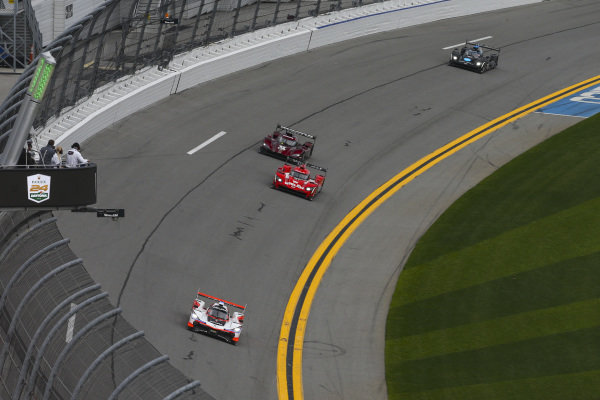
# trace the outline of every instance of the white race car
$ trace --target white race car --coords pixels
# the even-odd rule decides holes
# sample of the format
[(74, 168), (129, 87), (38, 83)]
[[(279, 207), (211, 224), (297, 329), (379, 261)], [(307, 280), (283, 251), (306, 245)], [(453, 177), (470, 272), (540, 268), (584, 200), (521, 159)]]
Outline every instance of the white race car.
[[(246, 307), (230, 302), (199, 292), (198, 292), (192, 307), (191, 314), (188, 323), (188, 329), (218, 337), (234, 345), (238, 342), (243, 327), (244, 315)], [(230, 314), (229, 308), (236, 310)], [(213, 304), (207, 305), (209, 303)]]

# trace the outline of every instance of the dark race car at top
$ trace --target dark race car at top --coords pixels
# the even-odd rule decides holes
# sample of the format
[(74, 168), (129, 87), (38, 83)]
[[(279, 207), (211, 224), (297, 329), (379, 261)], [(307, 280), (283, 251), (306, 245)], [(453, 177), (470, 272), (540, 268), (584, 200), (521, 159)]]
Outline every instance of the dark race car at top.
[[(309, 158), (313, 153), (316, 137), (312, 135), (282, 126), (278, 124), (275, 130), (272, 134), (266, 136), (259, 150), (262, 153), (286, 159), (289, 158), (303, 161)], [(301, 142), (301, 137), (306, 139)]]
[(482, 73), (497, 68), (500, 49), (491, 47), (481, 44), (466, 41), (462, 48), (454, 48), (450, 56), (449, 65), (460, 67)]
[(317, 194), (321, 191), (325, 181), (325, 175), (320, 173), (315, 173), (312, 177), (310, 168), (321, 172), (326, 173), (327, 169), (312, 164), (300, 162), (289, 158), (286, 163), (277, 169), (273, 182), (273, 187), (277, 189), (290, 191), (312, 201)]

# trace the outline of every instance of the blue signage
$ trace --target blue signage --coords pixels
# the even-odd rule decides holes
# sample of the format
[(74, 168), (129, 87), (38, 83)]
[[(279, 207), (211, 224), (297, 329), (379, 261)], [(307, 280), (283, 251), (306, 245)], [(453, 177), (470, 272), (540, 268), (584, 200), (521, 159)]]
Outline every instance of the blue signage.
[(538, 112), (549, 114), (563, 115), (587, 118), (599, 112), (600, 112), (600, 84), (581, 91), (575, 94), (555, 102), (538, 110)]

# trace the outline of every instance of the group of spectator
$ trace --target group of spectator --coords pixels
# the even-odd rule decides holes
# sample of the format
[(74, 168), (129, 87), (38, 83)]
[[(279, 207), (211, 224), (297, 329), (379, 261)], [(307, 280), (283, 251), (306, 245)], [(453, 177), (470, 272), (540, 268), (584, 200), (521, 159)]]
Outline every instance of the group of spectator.
[(41, 148), (39, 152), (39, 162), (36, 162), (35, 156), (35, 152), (32, 148), (32, 144), (31, 140), (27, 140), (27, 149), (24, 148), (18, 163), (18, 165), (27, 165), (51, 167), (65, 167), (72, 168), (81, 166), (87, 164), (88, 160), (83, 157), (80, 152), (81, 148), (78, 142), (73, 143), (70, 149), (66, 152), (66, 156), (63, 155), (63, 148), (60, 146), (55, 146), (54, 140), (50, 139), (47, 145)]

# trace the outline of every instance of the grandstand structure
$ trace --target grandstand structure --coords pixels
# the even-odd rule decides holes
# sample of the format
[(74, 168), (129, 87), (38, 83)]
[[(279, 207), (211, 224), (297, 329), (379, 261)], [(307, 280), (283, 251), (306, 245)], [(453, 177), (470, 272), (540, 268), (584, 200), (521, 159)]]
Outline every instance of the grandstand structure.
[[(24, 399), (213, 399), (201, 387), (201, 382), (190, 380), (168, 362), (168, 356), (162, 354), (121, 316), (121, 310), (110, 303), (107, 296), (88, 274), (83, 263), (69, 248), (69, 239), (62, 236), (56, 225), (56, 219), (50, 210), (18, 210), (0, 212), (0, 399)], [(0, 159), (12, 134), (31, 81), (40, 52), (50, 53), (56, 61), (54, 73), (30, 129), (31, 134), (45, 126), (63, 112), (82, 103), (100, 89), (145, 68), (167, 68), (174, 56), (252, 31), (328, 12), (362, 5), (362, 0), (297, 0), (293, 1), (235, 0), (108, 0), (83, 17), (65, 27), (63, 32), (46, 41), (37, 33), (19, 47), (25, 48), (33, 43), (34, 53), (20, 61), (23, 72), (0, 107)], [(21, 6), (31, 5), (30, 0), (0, 0), (0, 8), (16, 3), (13, 13)], [(17, 63), (19, 51), (13, 50), (13, 66)], [(78, 329), (73, 329), (73, 317), (76, 313)]]
[(0, 71), (5, 72), (17, 72), (29, 65), (40, 51), (43, 46), (42, 37), (34, 10), (30, 0), (0, 0)]

